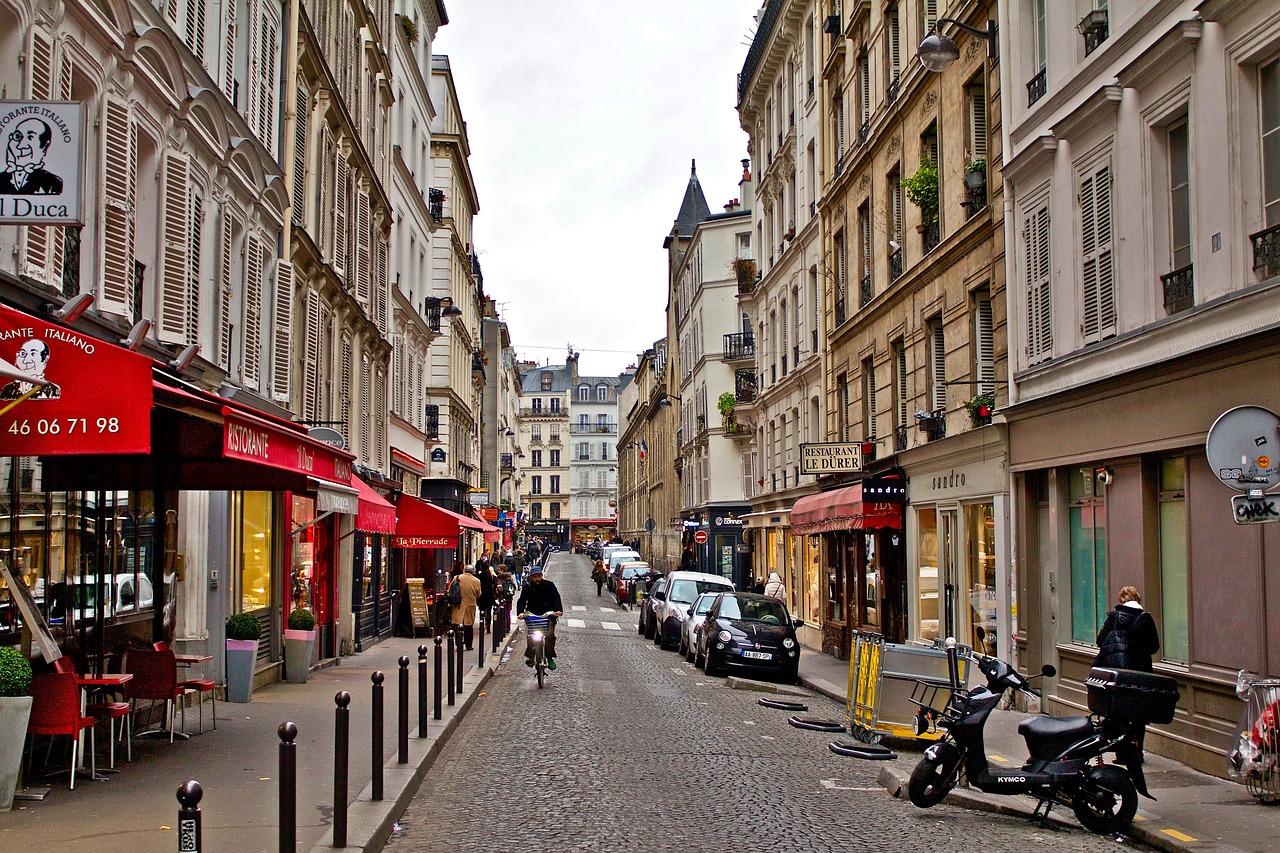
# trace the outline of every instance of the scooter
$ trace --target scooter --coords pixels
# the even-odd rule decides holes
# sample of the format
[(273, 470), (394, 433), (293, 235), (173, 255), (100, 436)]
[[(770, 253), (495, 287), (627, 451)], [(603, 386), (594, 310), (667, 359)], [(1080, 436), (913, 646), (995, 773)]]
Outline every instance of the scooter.
[[(956, 644), (952, 637), (946, 640), (952, 698), (941, 712), (916, 699), (916, 733), (943, 728), (943, 738), (928, 747), (909, 779), (908, 794), (913, 804), (924, 809), (940, 803), (964, 777), (972, 787), (994, 794), (1028, 794), (1039, 800), (1032, 818), (1044, 826), (1054, 803), (1069, 805), (1083, 826), (1093, 832), (1108, 835), (1126, 830), (1136, 814), (1138, 792), (1150, 798), (1142, 771), (1141, 740), (1144, 722), (1082, 716), (1065, 718), (1038, 716), (1026, 719), (1018, 727), (1031, 755), (1020, 769), (991, 768), (987, 759), (983, 737), (985, 724), (1007, 690), (1015, 690), (1037, 697), (1041, 694), (1010, 665), (994, 657), (974, 655), (988, 685), (967, 690), (959, 685)], [(1046, 664), (1039, 675), (1053, 678), (1057, 670)], [(1117, 763), (1106, 763), (1104, 756), (1112, 752)], [(1092, 709), (1095, 683), (1089, 679)], [(1172, 691), (1173, 703), (1177, 699), (1176, 685)], [(1141, 673), (1149, 679), (1164, 678)]]

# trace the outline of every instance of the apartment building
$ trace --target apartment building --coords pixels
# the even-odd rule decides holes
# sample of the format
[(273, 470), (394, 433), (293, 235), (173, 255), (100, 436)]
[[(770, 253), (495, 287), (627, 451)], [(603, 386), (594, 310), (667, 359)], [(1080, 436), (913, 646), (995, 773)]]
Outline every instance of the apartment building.
[(618, 493), (618, 392), (623, 380), (619, 377), (579, 377), (571, 391), (569, 407), (569, 432), (571, 445), (569, 482), (572, 541), (575, 545), (599, 538), (608, 542), (617, 531), (615, 515)]
[(521, 402), (518, 433), (520, 446), (526, 449), (520, 500), (526, 512), (525, 537), (539, 537), (563, 549), (570, 546), (570, 455), (573, 438), (570, 434), (570, 391), (578, 385), (577, 366), (578, 356), (571, 352), (563, 365), (529, 365), (522, 370)]

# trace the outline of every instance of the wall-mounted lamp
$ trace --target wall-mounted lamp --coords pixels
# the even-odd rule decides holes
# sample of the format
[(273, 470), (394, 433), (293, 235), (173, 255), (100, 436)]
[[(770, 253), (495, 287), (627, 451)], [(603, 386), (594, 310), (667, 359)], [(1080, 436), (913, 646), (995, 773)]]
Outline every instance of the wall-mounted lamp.
[[(952, 62), (959, 58), (959, 50), (954, 40), (934, 29), (921, 43), (917, 51), (917, 57), (926, 69), (933, 72), (941, 72)], [(975, 36), (988, 39), (988, 58), (997, 58), (997, 43), (996, 39), (997, 29), (996, 21), (990, 19), (985, 30), (974, 28), (953, 18), (943, 17), (937, 19), (937, 24), (950, 23)]]
[(95, 295), (86, 292), (77, 295), (65, 301), (62, 305), (51, 312), (53, 317), (65, 323), (69, 324), (73, 322), (87, 310), (94, 303)]
[(514, 431), (509, 428), (507, 428), (504, 433), (504, 437), (512, 437), (515, 435)]
[(429, 309), (433, 309), (437, 308), (441, 309), (441, 317), (454, 318), (462, 315), (462, 310), (455, 305), (451, 297), (446, 296), (444, 297), (426, 297), (424, 300), (424, 308)]
[(126, 337), (120, 341), (123, 346), (131, 351), (136, 351), (145, 339), (151, 327), (151, 321), (147, 319), (143, 319), (135, 323)]
[(176, 357), (169, 362), (169, 366), (181, 373), (186, 370), (199, 352), (200, 348), (200, 344), (190, 344), (183, 349)]
[(666, 407), (671, 407), (671, 400), (682, 401), (681, 396), (665, 393), (664, 393), (658, 403), (659, 406)]

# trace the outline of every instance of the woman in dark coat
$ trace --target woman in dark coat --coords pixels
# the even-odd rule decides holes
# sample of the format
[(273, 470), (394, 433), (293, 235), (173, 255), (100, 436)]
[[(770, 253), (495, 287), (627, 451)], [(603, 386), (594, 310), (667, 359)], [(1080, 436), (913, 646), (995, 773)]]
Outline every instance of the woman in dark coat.
[(1149, 672), (1153, 671), (1152, 657), (1160, 648), (1158, 633), (1153, 617), (1141, 606), (1141, 594), (1134, 586), (1126, 586), (1119, 591), (1117, 607), (1109, 613), (1097, 638), (1099, 650), (1093, 666), (1119, 668)]

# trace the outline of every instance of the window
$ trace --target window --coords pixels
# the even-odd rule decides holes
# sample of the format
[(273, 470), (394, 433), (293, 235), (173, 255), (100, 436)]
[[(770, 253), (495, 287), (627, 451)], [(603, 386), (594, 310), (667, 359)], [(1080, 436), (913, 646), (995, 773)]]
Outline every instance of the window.
[(1262, 148), (1262, 193), (1264, 224), (1269, 228), (1280, 224), (1280, 58), (1262, 67), (1259, 71), (1260, 81)]
[(542, 484), (543, 478), (540, 476), (534, 475), (531, 480), (531, 493), (537, 495), (542, 494)]
[(1027, 348), (1028, 363), (1035, 363), (1051, 356), (1053, 347), (1052, 328), (1052, 299), (1050, 275), (1049, 216), (1048, 205), (1045, 201), (1025, 218), (1023, 233), (1027, 294)]
[(536, 397), (531, 399), (531, 411), (536, 414), (540, 414), (543, 410), (543, 399)]
[(845, 148), (845, 131), (844, 92), (838, 88), (832, 96), (831, 114), (832, 118), (832, 138), (834, 145), (834, 153), (837, 163), (842, 159)]
[(579, 386), (578, 391), (578, 398), (580, 402), (590, 402), (590, 387), (585, 384)]
[[(549, 450), (549, 463), (550, 467), (561, 467), (560, 456), (560, 450), (556, 449)], [(552, 440), (558, 440), (558, 434), (552, 434)]]
[(1116, 327), (1110, 194), (1112, 184), (1109, 162), (1089, 169), (1080, 180), (1079, 200), (1081, 217), (1082, 277), (1082, 328), (1084, 344), (1095, 342), (1114, 334)]
[(545, 391), (550, 391), (552, 388), (552, 374), (548, 372), (541, 373), (540, 382), (540, 390)]
[(534, 519), (542, 519), (542, 503), (536, 502), (531, 505), (531, 517)]
[(562, 400), (558, 397), (554, 397), (550, 399), (550, 411), (553, 413), (558, 413), (561, 409), (560, 405)]
[(531, 450), (531, 467), (542, 467), (542, 450)]
[(973, 377), (976, 382), (975, 395), (995, 393), (994, 340), (992, 306), (989, 292), (980, 291), (975, 294), (973, 321)]
[(864, 305), (872, 300), (874, 295), (871, 274), (872, 261), (871, 222), (869, 201), (859, 207), (857, 217), (859, 231), (860, 267), (860, 304)]
[[(559, 443), (561, 440), (561, 436), (558, 427), (550, 431), (548, 439), (549, 443)], [(558, 458), (558, 451), (552, 451), (552, 462), (550, 463), (553, 467), (557, 464), (555, 460)]]
[(892, 344), (894, 372), (894, 423), (896, 428), (906, 428), (908, 420), (907, 352), (904, 340), (900, 339)]
[(608, 385), (602, 384), (597, 386), (597, 402), (608, 402)]
[(602, 432), (607, 432), (609, 428), (608, 413), (599, 413), (597, 416), (597, 431)]
[(965, 100), (967, 124), (967, 158), (969, 163), (985, 162), (987, 154), (987, 111), (986, 95), (982, 75), (978, 74), (965, 88)]
[(876, 383), (873, 360), (868, 358), (863, 360), (862, 365), (864, 384), (864, 390), (862, 403), (863, 433), (865, 440), (874, 441), (877, 435), (876, 422)]
[(1160, 595), (1162, 656), (1165, 660), (1189, 661), (1188, 623), (1187, 564), (1186, 456), (1159, 460), (1159, 494), (1158, 501), (1160, 553)]
[(549, 517), (555, 519), (560, 518), (561, 503), (557, 502), (551, 502), (549, 506)]
[(579, 432), (587, 432), (589, 429), (589, 415), (584, 413), (580, 413), (578, 419), (578, 426)]
[(561, 479), (559, 475), (550, 475), (550, 491), (552, 494), (556, 494), (560, 493), (560, 481)]
[(1191, 249), (1191, 210), (1189, 172), (1189, 143), (1188, 122), (1184, 119), (1168, 129), (1170, 213), (1171, 217), (1172, 270), (1181, 269), (1192, 264)]
[(542, 441), (542, 434), (541, 425), (530, 425), (530, 436), (532, 441)]
[(869, 56), (864, 51), (858, 58), (858, 95), (859, 141), (865, 141), (865, 136), (868, 132), (871, 114), (870, 83), (871, 72)]
[(839, 304), (844, 302), (847, 289), (847, 250), (844, 232), (840, 231), (835, 235), (834, 244), (835, 277), (837, 308), (837, 323), (843, 322), (844, 316)]
[(922, 0), (919, 8), (921, 16), (921, 27), (920, 32), (925, 36), (936, 29), (938, 16), (938, 0)]
[(590, 459), (589, 442), (579, 442), (577, 445), (577, 449), (576, 458), (579, 460), (586, 460)]
[(928, 323), (928, 353), (929, 371), (928, 375), (929, 389), (929, 406), (932, 411), (945, 410), (947, 404), (946, 381), (946, 354), (944, 328), (941, 316)]
[(903, 191), (901, 184), (901, 172), (899, 168), (895, 168), (889, 173), (888, 184), (888, 221), (890, 237), (901, 245), (902, 233)]
[(897, 85), (900, 73), (900, 30), (899, 11), (898, 7), (894, 6), (885, 10), (886, 20), (886, 41), (887, 81), (889, 88), (889, 94), (887, 99), (890, 103), (897, 98)]
[(1071, 637), (1076, 642), (1093, 644), (1109, 606), (1106, 559), (1106, 514), (1101, 485), (1096, 482), (1093, 468), (1076, 468), (1069, 471), (1069, 527), (1071, 586)]
[(1032, 0), (1032, 35), (1033, 39), (1032, 50), (1032, 68), (1037, 73), (1046, 70), (1047, 60), (1046, 15), (1046, 0)]
[(601, 454), (600, 458), (607, 461), (610, 457), (610, 447), (608, 442), (601, 442), (600, 445)]

